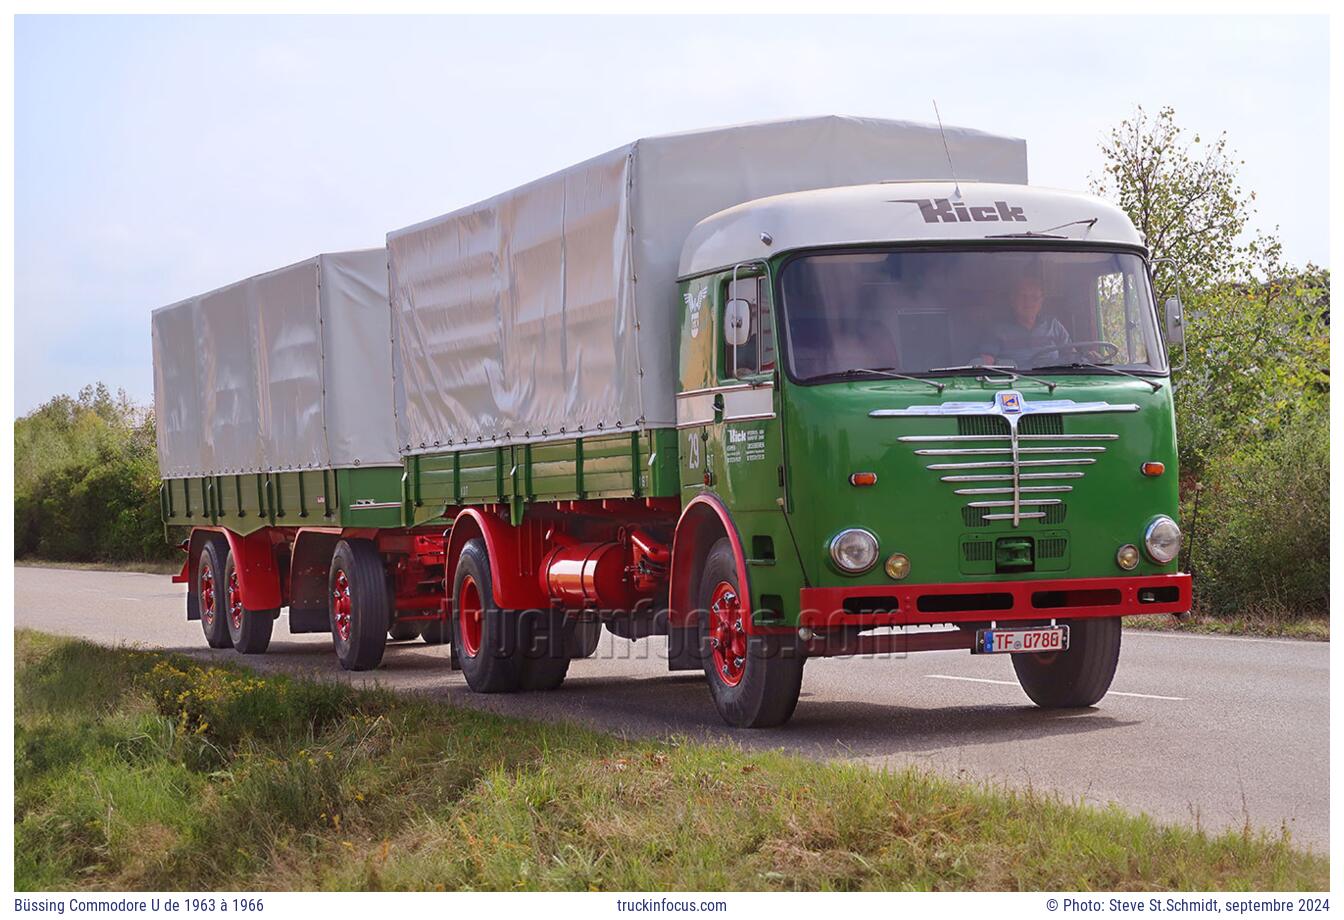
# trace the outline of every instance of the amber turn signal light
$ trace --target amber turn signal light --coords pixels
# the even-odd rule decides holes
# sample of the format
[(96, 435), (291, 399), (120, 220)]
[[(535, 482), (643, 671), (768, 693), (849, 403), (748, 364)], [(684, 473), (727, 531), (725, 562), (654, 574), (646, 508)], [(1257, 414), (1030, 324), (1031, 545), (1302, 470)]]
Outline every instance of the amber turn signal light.
[(1154, 477), (1161, 476), (1165, 470), (1165, 466), (1162, 462), (1154, 461), (1149, 461), (1142, 464), (1141, 471), (1145, 476)]
[(877, 481), (877, 475), (873, 472), (854, 472), (849, 478), (851, 485), (858, 487), (875, 485)]

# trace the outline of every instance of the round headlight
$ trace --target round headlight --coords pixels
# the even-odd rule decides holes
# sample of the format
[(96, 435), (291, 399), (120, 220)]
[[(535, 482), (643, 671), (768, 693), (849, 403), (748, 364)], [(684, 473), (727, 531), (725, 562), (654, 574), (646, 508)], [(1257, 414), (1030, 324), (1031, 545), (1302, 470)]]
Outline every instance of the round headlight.
[(873, 534), (865, 530), (856, 528), (842, 531), (833, 538), (830, 545), (830, 554), (836, 566), (845, 572), (857, 574), (869, 570), (878, 559), (878, 541)]
[(1165, 564), (1176, 558), (1180, 550), (1181, 542), (1181, 532), (1177, 524), (1168, 516), (1158, 516), (1148, 526), (1144, 535), (1144, 545), (1149, 557), (1156, 563)]
[(1138, 564), (1140, 560), (1140, 554), (1138, 548), (1132, 544), (1125, 544), (1118, 549), (1116, 556), (1116, 563), (1124, 570), (1133, 570)]

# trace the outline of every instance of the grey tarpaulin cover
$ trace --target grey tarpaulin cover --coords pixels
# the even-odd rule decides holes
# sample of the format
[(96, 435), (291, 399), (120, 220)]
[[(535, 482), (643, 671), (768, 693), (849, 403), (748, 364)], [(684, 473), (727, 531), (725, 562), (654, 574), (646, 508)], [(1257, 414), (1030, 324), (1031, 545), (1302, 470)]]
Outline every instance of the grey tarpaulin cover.
[(164, 478), (320, 468), (398, 464), (392, 398), (390, 331), (385, 250), (377, 249), (322, 255), (153, 311), (152, 328), (159, 463)]
[[(886, 180), (948, 178), (948, 156), (936, 125), (831, 116), (751, 124), (642, 139), (488, 200), (388, 235), (399, 441), (403, 452), (414, 453), (452, 444), (501, 444), (569, 438), (579, 434), (673, 426), (679, 314), (675, 281), (680, 250), (689, 230), (702, 218), (736, 204), (773, 194)], [(1019, 139), (948, 127), (947, 142), (959, 179), (1026, 183), (1026, 148)]]

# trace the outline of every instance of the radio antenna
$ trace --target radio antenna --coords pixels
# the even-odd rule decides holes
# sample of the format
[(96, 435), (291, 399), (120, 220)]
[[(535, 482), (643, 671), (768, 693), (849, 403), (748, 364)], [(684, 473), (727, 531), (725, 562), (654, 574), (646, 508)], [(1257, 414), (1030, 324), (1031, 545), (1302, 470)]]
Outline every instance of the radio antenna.
[(954, 199), (961, 200), (962, 196), (960, 190), (958, 181), (953, 164), (946, 136), (941, 119), (936, 100), (934, 99), (933, 104), (943, 144), (954, 183)]

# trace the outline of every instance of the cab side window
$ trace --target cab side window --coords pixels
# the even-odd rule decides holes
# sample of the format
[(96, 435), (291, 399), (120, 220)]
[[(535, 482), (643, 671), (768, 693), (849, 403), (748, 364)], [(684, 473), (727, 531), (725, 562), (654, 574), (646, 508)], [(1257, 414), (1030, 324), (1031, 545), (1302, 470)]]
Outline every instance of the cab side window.
[(734, 348), (730, 341), (729, 323), (725, 321), (721, 326), (722, 330), (724, 379), (748, 378), (771, 373), (775, 370), (775, 346), (769, 299), (769, 290), (764, 277), (738, 278), (737, 282), (729, 281), (725, 286), (725, 304), (737, 300), (746, 301), (749, 319), (748, 335), (744, 342)]

